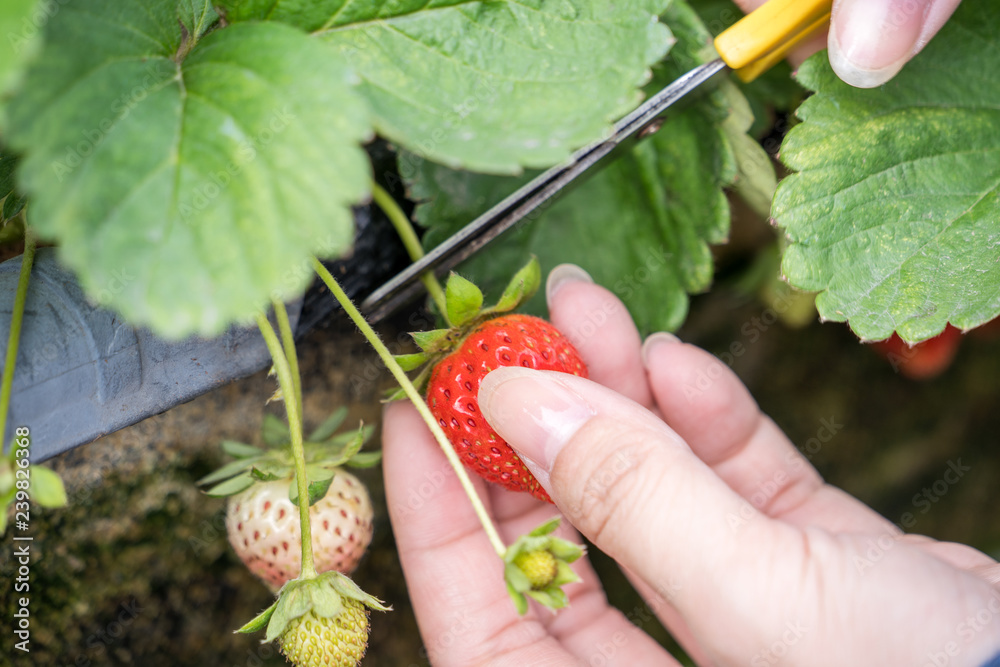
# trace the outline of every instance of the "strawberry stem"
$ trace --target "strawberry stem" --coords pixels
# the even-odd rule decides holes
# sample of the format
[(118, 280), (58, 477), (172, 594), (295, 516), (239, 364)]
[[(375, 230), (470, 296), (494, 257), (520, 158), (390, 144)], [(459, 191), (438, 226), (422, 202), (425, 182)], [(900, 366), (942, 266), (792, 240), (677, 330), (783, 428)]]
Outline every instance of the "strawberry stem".
[(295, 466), (300, 518), (301, 552), (302, 551), (300, 579), (308, 579), (317, 577), (313, 558), (309, 509), (309, 497), (303, 441), (302, 416), (300, 410), (300, 404), (296, 397), (296, 383), (292, 376), (291, 365), (285, 354), (282, 344), (265, 314), (261, 312), (256, 315), (256, 321), (270, 353), (282, 392), (288, 418), (292, 450)]
[[(409, 219), (391, 196), (380, 185), (372, 183), (373, 200), (385, 214), (393, 225), (412, 261), (416, 261), (424, 256), (424, 251), (419, 239)], [(427, 271), (420, 278), (437, 307), (442, 317), (447, 321), (447, 312), (445, 294), (444, 290), (433, 271)]]
[[(36, 249), (36, 239), (31, 228), (25, 223), (24, 234), (24, 249), (18, 283), (11, 318), (9, 336), (2, 376), (0, 383), (0, 452), (2, 452), (7, 417), (12, 393), (14, 374), (29, 282)], [(14, 456), (12, 447), (11, 454), (11, 461)]]
[(303, 399), (301, 385), (301, 379), (294, 337), (287, 312), (284, 303), (278, 300), (272, 300), (273, 305), (286, 358), (288, 362), (294, 388), (294, 396), (300, 417), (303, 417)]
[(314, 258), (314, 267), (320, 277), (349, 316), (375, 350), (407, 396), (416, 408), (440, 446), (466, 493), (495, 551), (502, 559), (506, 551), (506, 547), (473, 485), (462, 462), (418, 391), (373, 329), (359, 312), (331, 274), (318, 260)]

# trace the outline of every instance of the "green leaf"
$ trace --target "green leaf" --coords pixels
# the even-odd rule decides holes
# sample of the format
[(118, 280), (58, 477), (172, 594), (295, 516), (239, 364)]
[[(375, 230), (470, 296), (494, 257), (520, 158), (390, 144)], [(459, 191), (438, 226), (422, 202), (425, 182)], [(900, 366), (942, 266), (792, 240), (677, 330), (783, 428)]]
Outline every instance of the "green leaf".
[(476, 317), (482, 308), (483, 300), (482, 291), (472, 282), (454, 272), (449, 277), (445, 288), (448, 319), (452, 326), (462, 326)]
[[(687, 110), (674, 117), (663, 128), (546, 211), (539, 219), (503, 237), (490, 248), (488, 257), (480, 254), (461, 269), (489, 291), (496, 292), (510, 274), (532, 254), (538, 257), (543, 273), (566, 261), (580, 265), (599, 283), (614, 291), (624, 302), (643, 332), (677, 329), (687, 314), (687, 293), (701, 291), (710, 285), (713, 269), (708, 243), (724, 241), (728, 230), (729, 208), (721, 187), (733, 174), (732, 156), (724, 136), (696, 110)], [(434, 225), (427, 239), (430, 244), (455, 231), (519, 185), (510, 179), (501, 184), (496, 177), (456, 173), (431, 163), (422, 163), (416, 180), (411, 182), (411, 192), (420, 198), (435, 197), (416, 209), (419, 222)], [(459, 201), (469, 204), (468, 212), (449, 219), (433, 210), (438, 201), (447, 199), (453, 210)], [(545, 312), (544, 294), (538, 294), (526, 303), (526, 310), (542, 316)], [(455, 181), (463, 181), (459, 189), (443, 189)], [(721, 165), (726, 171), (708, 179)]]
[(355, 430), (347, 431), (336, 435), (327, 440), (327, 444), (343, 446), (350, 443), (353, 448), (355, 439), (360, 435), (363, 441), (367, 441), (371, 436), (374, 430), (373, 426), (365, 426), (360, 422), (359, 428)]
[(200, 485), (212, 484), (219, 481), (230, 478), (239, 473), (245, 471), (256, 463), (258, 459), (257, 457), (250, 457), (229, 462), (213, 472), (199, 479), (196, 483)]
[(847, 322), (862, 339), (883, 339), (895, 331), (907, 342), (917, 342), (938, 335), (948, 322), (961, 329), (973, 328), (1000, 315), (1000, 224), (1000, 84), (994, 74), (1000, 67), (1000, 54), (995, 40), (1000, 31), (1000, 15), (991, 1), (973, 0), (962, 3), (940, 33), (888, 84), (869, 90), (854, 89), (838, 80), (821, 53), (801, 66), (798, 80), (816, 93), (797, 112), (803, 122), (791, 131), (782, 148), (782, 159), (797, 172), (783, 181), (775, 197), (773, 215), (790, 240), (781, 266), (792, 286), (821, 293), (815, 302), (823, 319)]
[(436, 346), (442, 343), (452, 331), (449, 329), (439, 329), (437, 330), (413, 332), (410, 334), (414, 341), (420, 349), (428, 352), (432, 352), (436, 350)]
[(556, 531), (561, 523), (561, 517), (556, 516), (546, 521), (528, 533), (529, 538), (549, 536)]
[(506, 583), (507, 590), (510, 597), (514, 603), (517, 613), (522, 616), (528, 611), (528, 603), (526, 598), (523, 593), (519, 592), (508, 580)]
[(261, 422), (260, 427), (260, 433), (265, 443), (269, 447), (277, 447), (280, 445), (287, 445), (292, 438), (291, 434), (288, 431), (288, 425), (273, 414), (267, 413)]
[[(532, 255), (537, 256), (544, 274), (564, 261), (578, 264), (623, 300), (642, 332), (677, 329), (687, 315), (688, 293), (703, 291), (712, 283), (713, 265), (709, 245), (727, 240), (730, 210), (723, 188), (734, 180), (737, 170), (731, 145), (722, 126), (730, 110), (725, 96), (714, 93), (672, 113), (660, 130), (560, 200), (534, 221), (510, 232), (460, 268), (488, 293), (497, 293), (510, 275)], [(417, 221), (430, 228), (425, 238), (426, 247), (432, 247), (518, 187), (533, 174), (517, 179), (460, 173), (405, 153), (400, 158), (400, 171), (407, 180), (411, 197), (421, 203), (414, 213)], [(657, 67), (651, 89), (660, 88), (705, 59), (702, 53), (711, 38), (689, 7), (677, 0), (663, 18), (678, 38), (667, 62)], [(538, 294), (526, 303), (526, 311), (545, 315), (544, 294)]]
[(313, 442), (319, 442), (330, 438), (343, 423), (348, 413), (346, 406), (339, 406), (311, 433), (308, 439)]
[(345, 462), (356, 455), (360, 450), (372, 432), (370, 428), (366, 428), (362, 422), (351, 440), (346, 445), (343, 451), (343, 455)]
[(214, 497), (225, 497), (237, 494), (245, 490), (254, 484), (255, 480), (251, 473), (247, 473), (234, 477), (211, 488), (206, 491), (206, 495)]
[(308, 612), (311, 606), (311, 597), (303, 587), (304, 581), (292, 580), (281, 591), (274, 610), (268, 623), (265, 638), (265, 642), (273, 641), (282, 634), (289, 623), (296, 618)]
[(38, 30), (59, 7), (54, 3), (37, 0), (4, 0), (0, 5), (0, 130), (4, 129), (3, 112), (3, 97), (17, 82), (24, 64), (34, 53), (38, 45)]
[(508, 312), (517, 308), (536, 293), (541, 283), (541, 269), (536, 257), (532, 256), (528, 263), (517, 272), (505, 288), (496, 304), (490, 308), (488, 312)]
[(599, 138), (610, 129), (610, 122), (632, 109), (640, 99), (639, 88), (649, 79), (649, 67), (663, 56), (671, 41), (668, 30), (654, 20), (668, 0), (622, 0), (612, 3), (589, 0), (538, 0), (463, 2), (455, 0), (348, 3), (336, 0), (314, 3), (292, 1), (235, 3), (244, 8), (234, 15), (258, 19), (265, 4), (271, 4), (267, 15), (319, 33), (322, 39), (336, 50), (362, 77), (361, 91), (370, 102), (378, 132), (393, 142), (449, 166), (496, 173), (519, 173), (522, 166), (545, 167), (567, 158), (574, 149)]
[[(752, 137), (757, 138), (773, 127), (775, 111), (784, 112), (791, 111), (800, 103), (806, 92), (792, 77), (792, 68), (786, 61), (782, 61), (748, 84), (734, 79), (733, 84), (737, 86), (746, 99), (752, 111), (752, 122), (747, 133)], [(744, 12), (731, 0), (689, 0), (688, 4), (697, 12), (703, 23), (714, 37), (744, 17)]]
[(229, 440), (225, 440), (221, 444), (223, 451), (233, 457), (240, 458), (256, 457), (264, 454), (266, 451), (258, 447), (252, 446), (241, 442)]
[(267, 626), (277, 606), (278, 602), (277, 600), (250, 621), (236, 631), (238, 633), (249, 634), (258, 632)]
[(777, 184), (777, 179), (771, 158), (762, 146), (748, 134), (753, 124), (754, 116), (747, 100), (732, 82), (725, 82), (720, 86), (719, 94), (725, 100), (731, 111), (721, 127), (732, 148), (737, 172), (733, 188), (755, 213), (765, 219), (769, 216), (772, 200)]
[(314, 614), (322, 618), (333, 618), (338, 616), (344, 611), (344, 599), (336, 588), (331, 585), (318, 585), (309, 587), (308, 591), (311, 595), (312, 610)]
[(308, 495), (309, 505), (312, 506), (325, 497), (333, 481), (333, 477), (327, 478), (329, 479), (311, 481), (308, 487)]
[(0, 219), (5, 220), (12, 220), (16, 215), (22, 211), (26, 203), (26, 197), (23, 196), (16, 192), (12, 192), (3, 202), (2, 212), (0, 210)]
[(395, 355), (394, 358), (404, 372), (407, 372), (415, 369), (428, 362), (430, 356), (424, 353), (416, 353), (410, 354)]
[(31, 498), (40, 505), (47, 508), (64, 507), (67, 503), (67, 497), (64, 485), (58, 474), (48, 468), (38, 465), (30, 466), (31, 481)]
[(211, 19), (208, 0), (127, 0), (78, 0), (61, 6), (46, 26), (45, 44), (10, 108), (10, 144), (23, 154), (21, 185), (36, 202), (31, 220), (41, 236), (60, 241), (60, 254), (92, 298), (166, 337), (219, 333), (232, 322), (248, 322), (271, 298), (288, 299), (300, 294), (311, 274), (295, 267), (306, 266), (312, 255), (333, 256), (347, 250), (354, 233), (350, 206), (367, 195), (370, 162), (359, 144), (371, 136), (366, 108), (343, 61), (324, 45), (297, 30), (277, 23), (236, 24), (198, 38), (183, 26), (204, 30)]
[(508, 562), (505, 566), (505, 579), (510, 587), (519, 594), (531, 589), (532, 585), (526, 574), (520, 568)]
[(395, 0), (391, 2), (372, 2), (350, 3), (343, 0), (221, 0), (219, 4), (229, 21), (254, 20), (268, 20), (285, 22), (311, 32), (344, 26), (354, 23), (381, 20), (404, 16), (418, 11), (452, 6), (471, 2), (468, 0)]
[(565, 608), (568, 604), (568, 597), (565, 592), (558, 588), (551, 588), (541, 591), (525, 591), (525, 595), (534, 599), (541, 604), (553, 610)]
[(375, 467), (381, 460), (383, 452), (377, 451), (372, 452), (357, 452), (345, 465), (350, 467), (360, 469)]
[(252, 478), (257, 481), (268, 482), (280, 479), (286, 475), (288, 466), (282, 464), (277, 462), (265, 459), (250, 469), (249, 473)]
[(15, 189), (15, 177), (17, 165), (17, 157), (11, 154), (0, 147), (0, 200), (6, 197)]
[[(336, 474), (336, 468), (332, 469), (319, 465), (308, 465), (306, 472), (309, 506), (313, 505), (324, 497), (329, 489)], [(293, 479), (289, 489), (289, 498), (292, 503), (298, 503), (298, 486), (294, 478)]]

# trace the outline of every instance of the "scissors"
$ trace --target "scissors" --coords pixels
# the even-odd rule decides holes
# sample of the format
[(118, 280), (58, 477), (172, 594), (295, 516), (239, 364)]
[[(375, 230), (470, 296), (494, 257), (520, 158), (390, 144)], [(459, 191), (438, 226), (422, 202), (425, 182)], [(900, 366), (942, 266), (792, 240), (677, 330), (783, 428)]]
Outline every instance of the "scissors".
[(445, 273), (511, 228), (554, 201), (575, 181), (601, 164), (623, 147), (652, 134), (663, 124), (666, 110), (724, 70), (732, 70), (742, 81), (749, 82), (782, 60), (788, 51), (807, 38), (828, 27), (833, 0), (771, 0), (719, 35), (713, 42), (719, 57), (684, 74), (616, 123), (611, 136), (579, 149), (564, 163), (550, 168), (505, 198), (370, 294), (360, 305), (369, 321), (377, 322), (416, 296), (423, 288), (418, 279), (426, 272)]

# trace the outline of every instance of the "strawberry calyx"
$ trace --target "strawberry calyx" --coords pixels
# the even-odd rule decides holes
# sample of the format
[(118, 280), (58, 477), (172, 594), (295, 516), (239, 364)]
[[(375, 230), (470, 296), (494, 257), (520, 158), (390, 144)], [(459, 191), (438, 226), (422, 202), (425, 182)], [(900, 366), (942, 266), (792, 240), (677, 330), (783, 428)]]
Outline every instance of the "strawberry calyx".
[(323, 618), (335, 618), (345, 610), (345, 600), (354, 600), (373, 610), (390, 611), (391, 607), (385, 605), (378, 599), (364, 591), (348, 576), (336, 571), (330, 571), (307, 580), (297, 579), (290, 581), (281, 588), (274, 603), (249, 622), (235, 632), (246, 634), (257, 632), (266, 627), (265, 641), (272, 641), (282, 635), (291, 621), (311, 611), (317, 616)]
[[(274, 415), (267, 414), (264, 418), (261, 430), (262, 439), (268, 447), (262, 448), (235, 441), (223, 441), (222, 449), (235, 459), (197, 481), (199, 485), (212, 485), (204, 492), (211, 497), (228, 497), (240, 493), (257, 483), (284, 480), (291, 480), (289, 499), (297, 503), (298, 487), (295, 483), (295, 466), (289, 427)], [(325, 496), (338, 470), (343, 466), (366, 468), (378, 464), (381, 452), (362, 452), (361, 448), (371, 437), (373, 428), (362, 423), (357, 430), (337, 432), (347, 416), (347, 409), (343, 407), (337, 409), (313, 431), (303, 445), (306, 465), (310, 506)]]
[[(484, 294), (475, 284), (454, 272), (450, 275), (445, 287), (446, 318), (449, 326), (445, 328), (411, 333), (412, 338), (421, 351), (416, 353), (395, 355), (395, 359), (406, 373), (427, 365), (412, 382), (419, 391), (425, 386), (436, 363), (461, 346), (467, 337), (481, 324), (487, 320), (516, 309), (535, 294), (541, 283), (541, 270), (537, 258), (533, 258), (515, 274), (495, 304), (484, 309)], [(388, 401), (404, 398), (401, 389), (389, 393)]]
[(516, 541), (508, 547), (503, 559), (505, 563), (505, 580), (509, 594), (519, 614), (523, 615), (528, 609), (528, 597), (553, 610), (561, 609), (568, 605), (568, 597), (562, 589), (563, 585), (580, 581), (579, 576), (568, 566), (584, 554), (584, 548), (569, 541), (552, 535), (560, 523), (560, 518), (556, 517), (548, 521)]

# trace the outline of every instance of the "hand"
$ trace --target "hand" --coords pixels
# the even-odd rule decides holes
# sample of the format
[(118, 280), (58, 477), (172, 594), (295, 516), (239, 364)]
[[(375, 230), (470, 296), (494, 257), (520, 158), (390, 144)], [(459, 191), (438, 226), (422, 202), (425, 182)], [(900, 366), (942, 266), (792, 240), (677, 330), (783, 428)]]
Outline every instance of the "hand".
[[(651, 608), (701, 665), (980, 665), (1000, 649), (1000, 569), (993, 560), (969, 547), (901, 534), (895, 526), (853, 498), (827, 485), (787, 438), (759, 410), (737, 378), (713, 356), (662, 333), (643, 344), (622, 303), (573, 266), (554, 269), (547, 284), (552, 321), (569, 336), (587, 361), (592, 380), (518, 368), (501, 368), (488, 375), (479, 394), (484, 415), (530, 465), (568, 520), (596, 545), (623, 565)], [(583, 559), (574, 565), (584, 582), (566, 587), (572, 606), (554, 615), (536, 607), (520, 618), (507, 595), (498, 561), (444, 459), (410, 404), (393, 404), (386, 410), (384, 445), (387, 498), (402, 563), (425, 645), (434, 665), (678, 665), (631, 621), (641, 625), (643, 612), (628, 618), (609, 606), (594, 573)], [(527, 496), (476, 484), (508, 543), (552, 516), (554, 509)]]
[[(889, 81), (940, 29), (958, 6), (961, 0), (834, 0), (829, 38), (813, 39), (800, 46), (793, 54), (792, 62), (800, 62), (823, 47), (828, 45), (830, 63), (840, 78), (850, 85), (862, 88), (876, 87)], [(736, 0), (744, 11), (751, 11), (764, 4), (764, 0)]]

